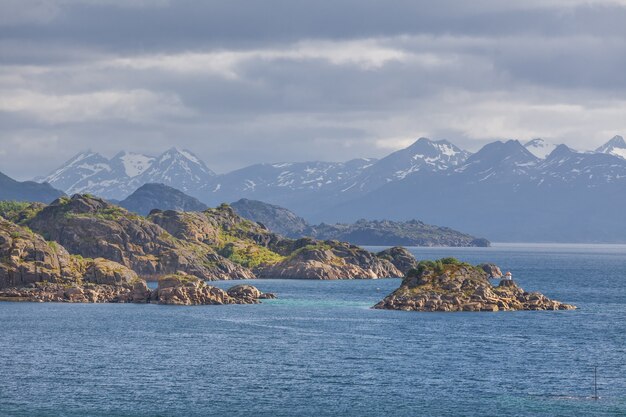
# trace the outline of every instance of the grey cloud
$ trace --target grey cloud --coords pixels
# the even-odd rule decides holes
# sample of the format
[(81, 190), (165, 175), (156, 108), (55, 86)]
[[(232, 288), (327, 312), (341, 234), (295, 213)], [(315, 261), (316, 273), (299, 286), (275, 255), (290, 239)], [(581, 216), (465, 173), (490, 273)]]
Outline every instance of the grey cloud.
[[(286, 0), (273, 0), (260, 2), (179, 0), (152, 7), (119, 7), (110, 2), (70, 2), (64, 6), (56, 6), (57, 10), (50, 18), (17, 25), (0, 26), (0, 39), (19, 39), (88, 46), (107, 51), (133, 53), (214, 47), (247, 47), (271, 43), (291, 42), (308, 38), (340, 39), (418, 34), (488, 36), (537, 33), (548, 36), (575, 34), (588, 34), (602, 36), (623, 36), (626, 9), (609, 3), (599, 6), (579, 5), (575, 7), (563, 7), (564, 2), (558, 2), (553, 7), (524, 8), (514, 2), (489, 1), (477, 2), (463, 2), (444, 0), (438, 2), (405, 0), (398, 1), (352, 0), (305, 2)], [(50, 8), (50, 2), (43, 2), (44, 6)]]
[[(41, 1), (41, 7), (0, 24), (0, 170), (23, 179), (47, 172), (79, 150), (90, 148), (111, 155), (121, 149), (155, 154), (174, 145), (190, 148), (218, 172), (257, 162), (316, 159), (343, 160), (358, 157), (378, 157), (421, 135), (449, 139), (473, 151), (488, 140), (510, 137), (525, 139), (540, 136), (589, 149), (617, 133), (626, 134), (626, 79), (622, 75), (626, 57), (626, 8), (606, 1), (599, 5), (561, 1), (503, 2), (499, 1), (455, 2), (347, 0), (328, 2), (297, 2), (290, 0), (255, 2), (218, 1), (134, 2), (123, 7), (113, 1)], [(24, 2), (0, 4), (1, 14), (15, 12)]]

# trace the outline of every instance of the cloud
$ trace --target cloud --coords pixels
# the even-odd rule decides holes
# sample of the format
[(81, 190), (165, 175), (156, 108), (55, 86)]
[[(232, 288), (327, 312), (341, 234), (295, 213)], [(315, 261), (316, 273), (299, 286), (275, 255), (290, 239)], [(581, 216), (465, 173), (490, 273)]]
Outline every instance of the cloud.
[(50, 95), (29, 91), (17, 90), (19, 91), (3, 91), (0, 100), (0, 111), (5, 112), (28, 113), (43, 121), (53, 123), (84, 122), (102, 120), (113, 120), (118, 119), (132, 121), (143, 121), (160, 117), (190, 116), (191, 112), (184, 108), (176, 97), (164, 95), (142, 90), (120, 91), (102, 91), (84, 94)]
[(0, 150), (1, 170), (22, 179), (45, 173), (80, 150), (90, 148), (111, 155), (121, 149), (156, 153), (173, 145), (194, 149), (213, 169), (223, 172), (257, 162), (318, 159), (344, 160), (356, 157), (380, 157), (421, 137), (446, 138), (473, 151), (489, 140), (513, 137), (525, 140), (539, 136), (591, 150), (615, 134), (626, 134), (623, 118), (626, 99), (626, 25), (625, 1), (533, 0), (522, 2), (443, 0), (439, 2), (354, 0), (296, 2), (284, 0), (204, 2), (200, 1), (26, 0), (1, 2), (0, 17)]
[[(237, 78), (237, 67), (247, 62), (256, 61), (272, 61), (287, 60), (296, 61), (323, 60), (335, 65), (355, 65), (367, 69), (375, 69), (381, 67), (390, 61), (401, 61), (406, 58), (403, 51), (389, 47), (382, 46), (374, 38), (364, 40), (338, 42), (320, 41), (304, 41), (278, 49), (263, 49), (231, 51), (186, 52), (181, 54), (166, 54), (119, 58), (102, 64), (106, 66), (142, 70), (157, 70), (184, 73), (214, 73), (229, 78)], [(423, 56), (424, 62), (436, 65), (436, 56)]]

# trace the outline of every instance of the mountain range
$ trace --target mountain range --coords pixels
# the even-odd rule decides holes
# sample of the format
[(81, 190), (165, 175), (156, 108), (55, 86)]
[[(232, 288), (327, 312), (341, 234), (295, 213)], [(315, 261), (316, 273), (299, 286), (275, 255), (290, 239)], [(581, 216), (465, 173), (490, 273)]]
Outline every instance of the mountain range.
[(70, 195), (78, 193), (87, 193), (97, 195), (108, 199), (121, 200), (125, 198), (141, 186), (147, 183), (161, 183), (186, 192), (211, 182), (216, 175), (202, 161), (189, 151), (172, 148), (155, 157), (137, 153), (121, 152), (109, 159), (97, 153), (90, 151), (81, 152), (44, 178), (37, 178), (42, 182), (46, 182)]
[(626, 184), (626, 141), (617, 136), (593, 152), (579, 152), (562, 145), (552, 145), (538, 138), (524, 144), (514, 140), (493, 142), (472, 154), (445, 140), (437, 141), (421, 138), (410, 146), (380, 159), (356, 159), (346, 162), (290, 162), (257, 164), (218, 176), (191, 152), (173, 148), (156, 157), (122, 152), (110, 159), (93, 152), (82, 152), (42, 180), (67, 193), (89, 193), (121, 201), (145, 183), (162, 183), (185, 192), (210, 206), (243, 198), (260, 200), (288, 208), (312, 222), (353, 222), (360, 218), (399, 220), (420, 219), (431, 224), (443, 224), (497, 241), (571, 241), (626, 242), (626, 227), (621, 220), (626, 201), (623, 191)]

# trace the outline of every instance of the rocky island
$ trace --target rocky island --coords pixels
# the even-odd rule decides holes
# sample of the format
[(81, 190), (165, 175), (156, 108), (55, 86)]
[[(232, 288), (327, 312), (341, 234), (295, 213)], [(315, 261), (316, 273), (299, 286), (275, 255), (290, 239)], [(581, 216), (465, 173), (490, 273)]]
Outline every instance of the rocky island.
[(309, 225), (307, 221), (286, 208), (256, 200), (242, 199), (231, 204), (233, 208), (240, 216), (264, 225), (274, 232), (290, 238), (310, 237), (322, 240), (336, 240), (349, 242), (355, 245), (387, 246), (402, 245), (406, 246), (447, 247), (488, 247), (491, 243), (486, 239), (477, 237), (446, 227), (431, 225), (418, 220), (401, 221), (381, 220), (368, 220), (362, 219), (352, 223), (346, 223)]
[(322, 241), (309, 238), (289, 239), (273, 233), (262, 225), (241, 217), (227, 204), (199, 212), (193, 212), (152, 210), (146, 217), (130, 212), (123, 208), (96, 197), (78, 194), (71, 197), (63, 197), (46, 206), (38, 204), (3, 212), (8, 220), (28, 228), (45, 239), (62, 246), (71, 254), (89, 258), (99, 257), (116, 262), (132, 270), (142, 277), (151, 280), (167, 275), (182, 272), (206, 280), (248, 279), (273, 275), (274, 278), (342, 279), (401, 277), (405, 276), (387, 257), (381, 258), (360, 247), (336, 241)]
[[(195, 212), (153, 210), (145, 217), (93, 196), (77, 194), (71, 197), (61, 197), (49, 205), (4, 202), (0, 208), (0, 300), (79, 302), (126, 302), (193, 305), (208, 304), (252, 303), (264, 298), (272, 298), (252, 286), (236, 286), (227, 291), (208, 285), (204, 281), (258, 278), (347, 279), (402, 277), (414, 260), (411, 254), (400, 248), (375, 254), (349, 243), (311, 239), (288, 239), (271, 232), (262, 225), (240, 217), (227, 205)], [(158, 288), (150, 291), (145, 280), (158, 281)]]
[(453, 258), (446, 258), (436, 261), (421, 261), (417, 267), (408, 272), (400, 287), (373, 307), (377, 309), (385, 309), (429, 312), (482, 311), (547, 310), (573, 310), (575, 306), (552, 300), (537, 292), (530, 293), (523, 290), (511, 279), (503, 279), (495, 286), (488, 280), (502, 274), (499, 269), (492, 264), (473, 266), (459, 261)]
[(136, 272), (119, 263), (101, 258), (84, 258), (79, 255), (72, 255), (62, 246), (55, 242), (47, 241), (32, 231), (0, 217), (0, 301), (77, 302), (157, 303), (162, 304), (196, 305), (205, 304), (247, 304), (256, 303), (263, 298), (274, 298), (273, 294), (263, 294), (251, 285), (237, 285), (226, 291), (208, 285), (195, 276), (182, 274), (160, 277), (157, 289), (150, 290), (146, 282), (138, 276)]

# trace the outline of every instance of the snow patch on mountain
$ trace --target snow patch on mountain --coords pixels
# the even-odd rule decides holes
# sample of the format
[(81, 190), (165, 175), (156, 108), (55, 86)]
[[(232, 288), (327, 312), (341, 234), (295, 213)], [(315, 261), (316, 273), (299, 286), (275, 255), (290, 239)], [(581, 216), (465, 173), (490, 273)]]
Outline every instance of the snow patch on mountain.
[(128, 177), (133, 178), (141, 175), (144, 171), (150, 167), (155, 158), (144, 154), (123, 152), (117, 156), (122, 163), (125, 172)]
[(557, 145), (547, 142), (542, 139), (538, 138), (530, 141), (525, 144), (524, 143), (524, 147), (529, 150), (532, 154), (541, 159), (545, 159), (557, 146)]

